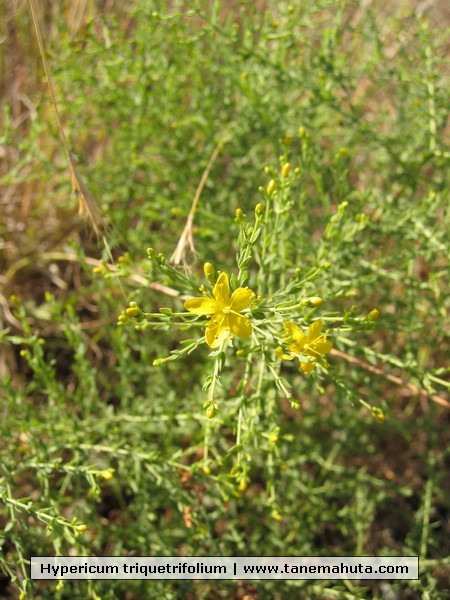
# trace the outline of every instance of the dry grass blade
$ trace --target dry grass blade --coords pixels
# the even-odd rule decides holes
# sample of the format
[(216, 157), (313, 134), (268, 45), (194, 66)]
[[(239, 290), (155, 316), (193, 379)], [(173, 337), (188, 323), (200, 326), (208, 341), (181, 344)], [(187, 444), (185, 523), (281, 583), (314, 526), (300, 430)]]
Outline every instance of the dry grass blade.
[(189, 245), (190, 251), (195, 252), (192, 232), (193, 228), (193, 221), (198, 202), (211, 169), (226, 139), (222, 139), (215, 148), (212, 154), (198, 186), (186, 223), (175, 250), (170, 259), (173, 264), (178, 265), (184, 260), (186, 251), (186, 245)]
[(36, 34), (40, 53), (52, 102), (54, 109), (59, 130), (71, 172), (72, 180), (72, 188), (77, 194), (79, 205), (79, 213), (87, 217), (95, 233), (98, 235), (105, 225), (103, 218), (99, 210), (96, 202), (77, 170), (75, 164), (72, 154), (69, 147), (58, 108), (48, 65), (46, 57), (35, 4), (35, 0), (29, 0), (29, 5)]

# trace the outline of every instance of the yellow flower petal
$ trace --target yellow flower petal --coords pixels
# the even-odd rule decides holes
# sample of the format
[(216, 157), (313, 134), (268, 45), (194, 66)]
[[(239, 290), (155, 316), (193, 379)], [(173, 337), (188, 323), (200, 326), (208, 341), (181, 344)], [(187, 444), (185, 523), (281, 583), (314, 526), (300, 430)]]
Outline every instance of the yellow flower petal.
[(320, 336), (322, 329), (323, 323), (321, 319), (320, 319), (316, 321), (309, 327), (306, 337), (306, 342), (310, 344)]
[(300, 351), (302, 346), (305, 342), (305, 335), (301, 329), (298, 326), (291, 322), (285, 322), (284, 327), (286, 331), (290, 338), (295, 342), (298, 347), (298, 351)]
[(281, 347), (277, 347), (276, 352), (277, 356), (284, 360), (294, 360), (295, 356), (291, 354), (286, 354), (284, 353), (282, 348)]
[(314, 350), (318, 353), (322, 355), (324, 355), (328, 353), (332, 350), (332, 346), (333, 347), (331, 342), (327, 340), (322, 340), (324, 341), (319, 341), (314, 343), (313, 346)]
[(231, 333), (228, 321), (228, 316), (223, 314), (224, 313), (220, 313), (213, 316), (206, 327), (205, 336), (207, 344), (212, 348), (218, 347), (224, 341), (229, 337)]
[(201, 297), (195, 297), (197, 298), (192, 298), (186, 301), (184, 304), (185, 309), (198, 315), (210, 315), (214, 314), (218, 311), (217, 302), (211, 298)]
[(241, 338), (247, 338), (251, 336), (252, 332), (252, 326), (248, 318), (244, 317), (244, 316), (232, 313), (228, 315), (228, 320), (230, 328), (233, 334)]
[(305, 374), (309, 374), (313, 371), (315, 367), (315, 363), (313, 362), (309, 362), (307, 363), (300, 363), (300, 365), (299, 370), (300, 370)]
[(230, 304), (230, 308), (236, 312), (240, 312), (249, 306), (254, 300), (256, 296), (255, 293), (248, 288), (237, 288), (233, 293), (231, 297)]
[(228, 305), (229, 303), (230, 292), (228, 276), (225, 272), (222, 272), (219, 277), (213, 289), (213, 294), (215, 299), (219, 305), (224, 306)]

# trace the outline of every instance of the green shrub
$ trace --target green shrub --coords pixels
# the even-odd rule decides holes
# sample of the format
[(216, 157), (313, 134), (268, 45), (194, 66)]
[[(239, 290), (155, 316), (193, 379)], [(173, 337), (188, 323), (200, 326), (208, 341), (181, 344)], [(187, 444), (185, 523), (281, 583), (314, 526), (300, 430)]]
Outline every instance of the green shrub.
[[(412, 12), (394, 17), (346, 2), (274, 3), (261, 11), (252, 3), (176, 3), (171, 7), (137, 0), (107, 16), (91, 6), (78, 27), (53, 16), (53, 32), (46, 41), (58, 101), (80, 169), (110, 226), (104, 235), (112, 255), (79, 227), (72, 211), (66, 167), (48, 98), (35, 91), (36, 117), (19, 129), (12, 110), (5, 110), (2, 144), (15, 159), (1, 177), (10, 190), (32, 190), (34, 204), (22, 234), (9, 216), (0, 227), (1, 236), (15, 249), (5, 256), (5, 314), (1, 357), (11, 372), (2, 379), (1, 497), (4, 507), (1, 563), (5, 573), (4, 594), (44, 598), (189, 598), (243, 597), (362, 598), (386, 594), (376, 582), (291, 581), (219, 582), (203, 581), (31, 582), (28, 561), (32, 555), (348, 555), (420, 555), (420, 581), (389, 582), (391, 594), (440, 598), (449, 591), (448, 482), (448, 400), (448, 230), (449, 149), (445, 141), (449, 101), (443, 32)], [(186, 242), (178, 265), (171, 259), (196, 193), (199, 199), (190, 231), (195, 249)], [(212, 319), (191, 312), (204, 291), (214, 302)], [(231, 304), (232, 291), (248, 286), (247, 301)], [(16, 15), (21, 32), (31, 32), (25, 11)], [(205, 328), (221, 337), (217, 346), (205, 342)], [(232, 289), (219, 292), (224, 276), (226, 272)], [(225, 336), (227, 325), (240, 335)], [(323, 322), (320, 340), (313, 332)]]

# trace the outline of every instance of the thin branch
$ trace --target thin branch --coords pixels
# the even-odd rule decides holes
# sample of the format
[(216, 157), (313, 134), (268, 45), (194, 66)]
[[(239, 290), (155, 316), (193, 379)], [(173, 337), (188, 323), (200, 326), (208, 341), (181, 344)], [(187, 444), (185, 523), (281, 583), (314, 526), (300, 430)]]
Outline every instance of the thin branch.
[(391, 374), (387, 373), (383, 370), (371, 364), (357, 358), (335, 349), (333, 349), (330, 353), (341, 358), (352, 364), (354, 364), (372, 373), (382, 377), (395, 384), (403, 387), (420, 396), (429, 398), (436, 403), (447, 408), (450, 408), (450, 403), (439, 395), (433, 394), (424, 389), (404, 381), (400, 378)]

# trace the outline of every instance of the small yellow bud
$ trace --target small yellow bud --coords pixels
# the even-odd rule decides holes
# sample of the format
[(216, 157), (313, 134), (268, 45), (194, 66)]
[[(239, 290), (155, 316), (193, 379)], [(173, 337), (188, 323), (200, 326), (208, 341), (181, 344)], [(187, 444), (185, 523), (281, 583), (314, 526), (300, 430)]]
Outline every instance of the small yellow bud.
[(111, 468), (109, 468), (104, 470), (99, 474), (103, 477), (103, 479), (107, 480), (111, 480), (114, 476), (115, 469)]
[(241, 208), (237, 208), (235, 214), (236, 219), (240, 221), (241, 220), (244, 218), (244, 214)]
[(298, 133), (300, 138), (304, 138), (306, 133), (305, 128), (301, 126), (300, 128), (299, 126)]
[(76, 527), (75, 529), (79, 532), (83, 532), (87, 530), (87, 525), (85, 524), (81, 524), (77, 526)]
[(121, 323), (125, 323), (127, 320), (127, 318), (125, 314), (120, 314), (118, 317), (118, 322)]
[(272, 22), (272, 27), (274, 30), (278, 29), (279, 25), (279, 21), (276, 19), (275, 18)]
[(379, 317), (380, 313), (378, 309), (373, 309), (369, 312), (368, 317), (368, 319), (372, 320), (376, 320)]
[(119, 256), (117, 260), (117, 262), (122, 264), (126, 262), (127, 262), (127, 258), (124, 256)]
[(211, 472), (211, 470), (209, 466), (208, 465), (204, 465), (202, 469), (204, 474), (207, 475), (209, 475)]
[(104, 268), (99, 266), (92, 268), (92, 272), (95, 274), (101, 274), (103, 272)]
[(245, 355), (245, 351), (243, 349), (239, 349), (236, 351), (236, 355), (239, 357), (244, 357)]
[(323, 299), (320, 297), (312, 297), (308, 299), (308, 301), (309, 305), (315, 307), (319, 306), (323, 303)]
[(215, 415), (217, 411), (214, 405), (210, 405), (206, 410), (206, 413), (205, 413), (208, 419), (212, 419)]
[(385, 417), (383, 412), (380, 408), (376, 407), (371, 407), (371, 411), (373, 416), (375, 417), (378, 422), (382, 423), (385, 421)]
[(155, 255), (155, 250), (152, 248), (150, 247), (146, 250), (148, 258), (153, 258)]
[(284, 178), (288, 177), (291, 168), (291, 164), (289, 163), (285, 163), (282, 168), (281, 173), (282, 177)]
[(267, 192), (270, 196), (272, 194), (276, 187), (276, 183), (275, 180), (271, 179), (267, 186)]
[(284, 144), (288, 146), (290, 146), (292, 143), (293, 139), (292, 135), (286, 135), (283, 139)]
[(131, 308), (127, 308), (126, 311), (125, 311), (128, 316), (132, 318), (135, 318), (140, 315), (141, 312), (139, 308), (135, 307), (129, 307)]
[(211, 263), (207, 262), (204, 265), (204, 272), (205, 276), (208, 280), (210, 283), (214, 284), (216, 280), (216, 271), (214, 267)]
[(271, 516), (275, 521), (280, 522), (284, 519), (283, 518), (279, 511), (277, 509), (273, 509), (271, 512)]
[(264, 167), (264, 171), (266, 174), (270, 174), (270, 167), (266, 166)]
[(275, 433), (273, 433), (268, 436), (269, 443), (270, 442), (274, 444), (278, 442), (279, 438), (279, 436)]
[(247, 489), (247, 481), (245, 479), (241, 479), (241, 481), (239, 483), (239, 491), (243, 492), (244, 491)]
[(259, 203), (258, 203), (255, 208), (255, 215), (259, 217), (261, 217), (264, 213), (264, 208), (263, 204)]

